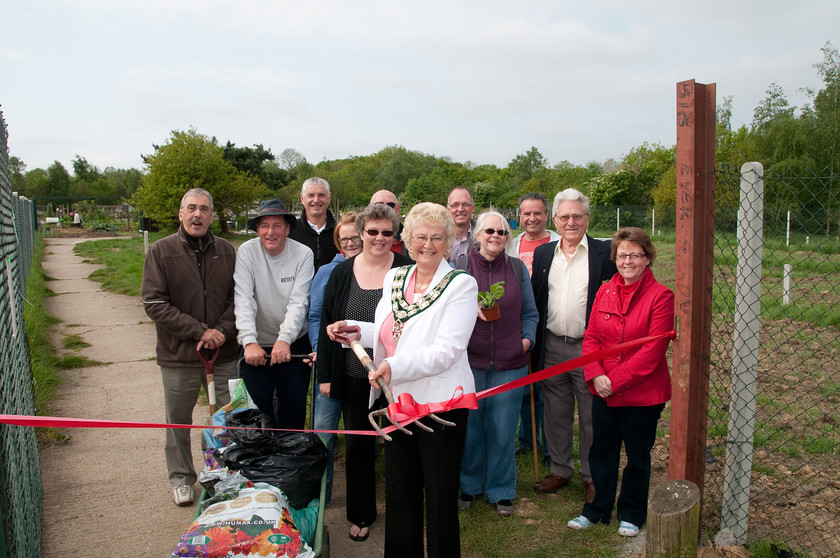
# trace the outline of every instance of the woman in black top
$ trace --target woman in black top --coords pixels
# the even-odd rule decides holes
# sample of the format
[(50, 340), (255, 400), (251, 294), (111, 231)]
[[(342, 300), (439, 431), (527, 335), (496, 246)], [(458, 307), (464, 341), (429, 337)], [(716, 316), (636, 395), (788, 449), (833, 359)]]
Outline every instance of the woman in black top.
[[(325, 331), (326, 325), (348, 319), (373, 322), (376, 305), (382, 296), (382, 280), (389, 269), (412, 263), (409, 258), (391, 252), (394, 236), (399, 227), (399, 220), (394, 210), (384, 204), (374, 204), (363, 210), (357, 218), (356, 225), (363, 240), (364, 248), (362, 253), (338, 265), (333, 271), (325, 287), (318, 349), (317, 372), (322, 396), (341, 398), (345, 429), (351, 430), (373, 430), (368, 420), (370, 388), (367, 372), (352, 352), (331, 341)], [(376, 519), (375, 474), (374, 469), (376, 436), (346, 436), (346, 451), (347, 519), (351, 523), (349, 538), (363, 542), (369, 535), (369, 528)]]

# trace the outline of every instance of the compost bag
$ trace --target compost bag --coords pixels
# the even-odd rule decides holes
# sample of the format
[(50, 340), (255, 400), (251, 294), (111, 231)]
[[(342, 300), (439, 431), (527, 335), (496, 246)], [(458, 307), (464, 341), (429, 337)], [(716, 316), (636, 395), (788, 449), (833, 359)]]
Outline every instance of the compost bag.
[(318, 435), (312, 433), (272, 431), (270, 419), (258, 410), (250, 409), (226, 415), (226, 424), (231, 427), (247, 427), (247, 430), (229, 429), (231, 445), (217, 450), (217, 461), (232, 470), (238, 470), (249, 480), (255, 483), (264, 482), (279, 488), (288, 498), (290, 505), (296, 508), (305, 508), (313, 498), (319, 498), (321, 481), (327, 462), (327, 449)]

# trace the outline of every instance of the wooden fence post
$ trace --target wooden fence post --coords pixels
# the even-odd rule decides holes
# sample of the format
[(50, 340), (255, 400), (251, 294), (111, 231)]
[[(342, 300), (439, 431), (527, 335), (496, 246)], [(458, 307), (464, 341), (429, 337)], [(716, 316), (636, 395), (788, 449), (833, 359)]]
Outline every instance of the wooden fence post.
[(678, 337), (674, 345), (669, 462), (669, 478), (689, 480), (699, 487), (702, 494), (704, 480), (708, 395), (713, 252), (714, 239), (715, 135), (715, 84), (703, 85), (690, 80), (677, 83), (677, 185), (675, 299), (675, 316), (678, 321)]
[(700, 492), (697, 486), (686, 480), (673, 480), (656, 488), (649, 497), (646, 540), (646, 558), (676, 558), (689, 557), (693, 558), (697, 556), (700, 506)]

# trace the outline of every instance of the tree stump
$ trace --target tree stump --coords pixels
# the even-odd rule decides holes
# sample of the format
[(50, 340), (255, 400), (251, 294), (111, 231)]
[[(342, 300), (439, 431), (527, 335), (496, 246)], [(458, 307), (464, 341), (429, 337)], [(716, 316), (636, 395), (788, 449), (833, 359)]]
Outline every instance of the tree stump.
[(697, 557), (699, 532), (700, 492), (695, 484), (685, 480), (673, 480), (656, 488), (649, 497), (646, 540), (646, 558)]

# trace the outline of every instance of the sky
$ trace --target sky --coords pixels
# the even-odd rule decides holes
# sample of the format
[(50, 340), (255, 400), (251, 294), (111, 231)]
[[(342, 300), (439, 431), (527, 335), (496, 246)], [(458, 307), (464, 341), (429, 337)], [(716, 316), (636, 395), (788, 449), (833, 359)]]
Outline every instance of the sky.
[(0, 0), (0, 107), (8, 129), (9, 155), (21, 158), (28, 168), (46, 168), (57, 160), (70, 169), (77, 154), (99, 168), (143, 168), (142, 155), (167, 142), (173, 130), (190, 130), (241, 146), (263, 145), (277, 156), (284, 148), (295, 148), (311, 162), (372, 154), (391, 144), (464, 163), (504, 165), (535, 146), (551, 164), (616, 160), (644, 142), (673, 146), (676, 140), (676, 83), (685, 80), (716, 84), (717, 102), (733, 97), (733, 129), (748, 123), (771, 83), (781, 86), (792, 106), (810, 102), (802, 88), (820, 89), (821, 81), (812, 64), (821, 62), (824, 43), (840, 47), (840, 1), (708, 0), (693, 3), (668, 0), (514, 1), (298, 0)]

